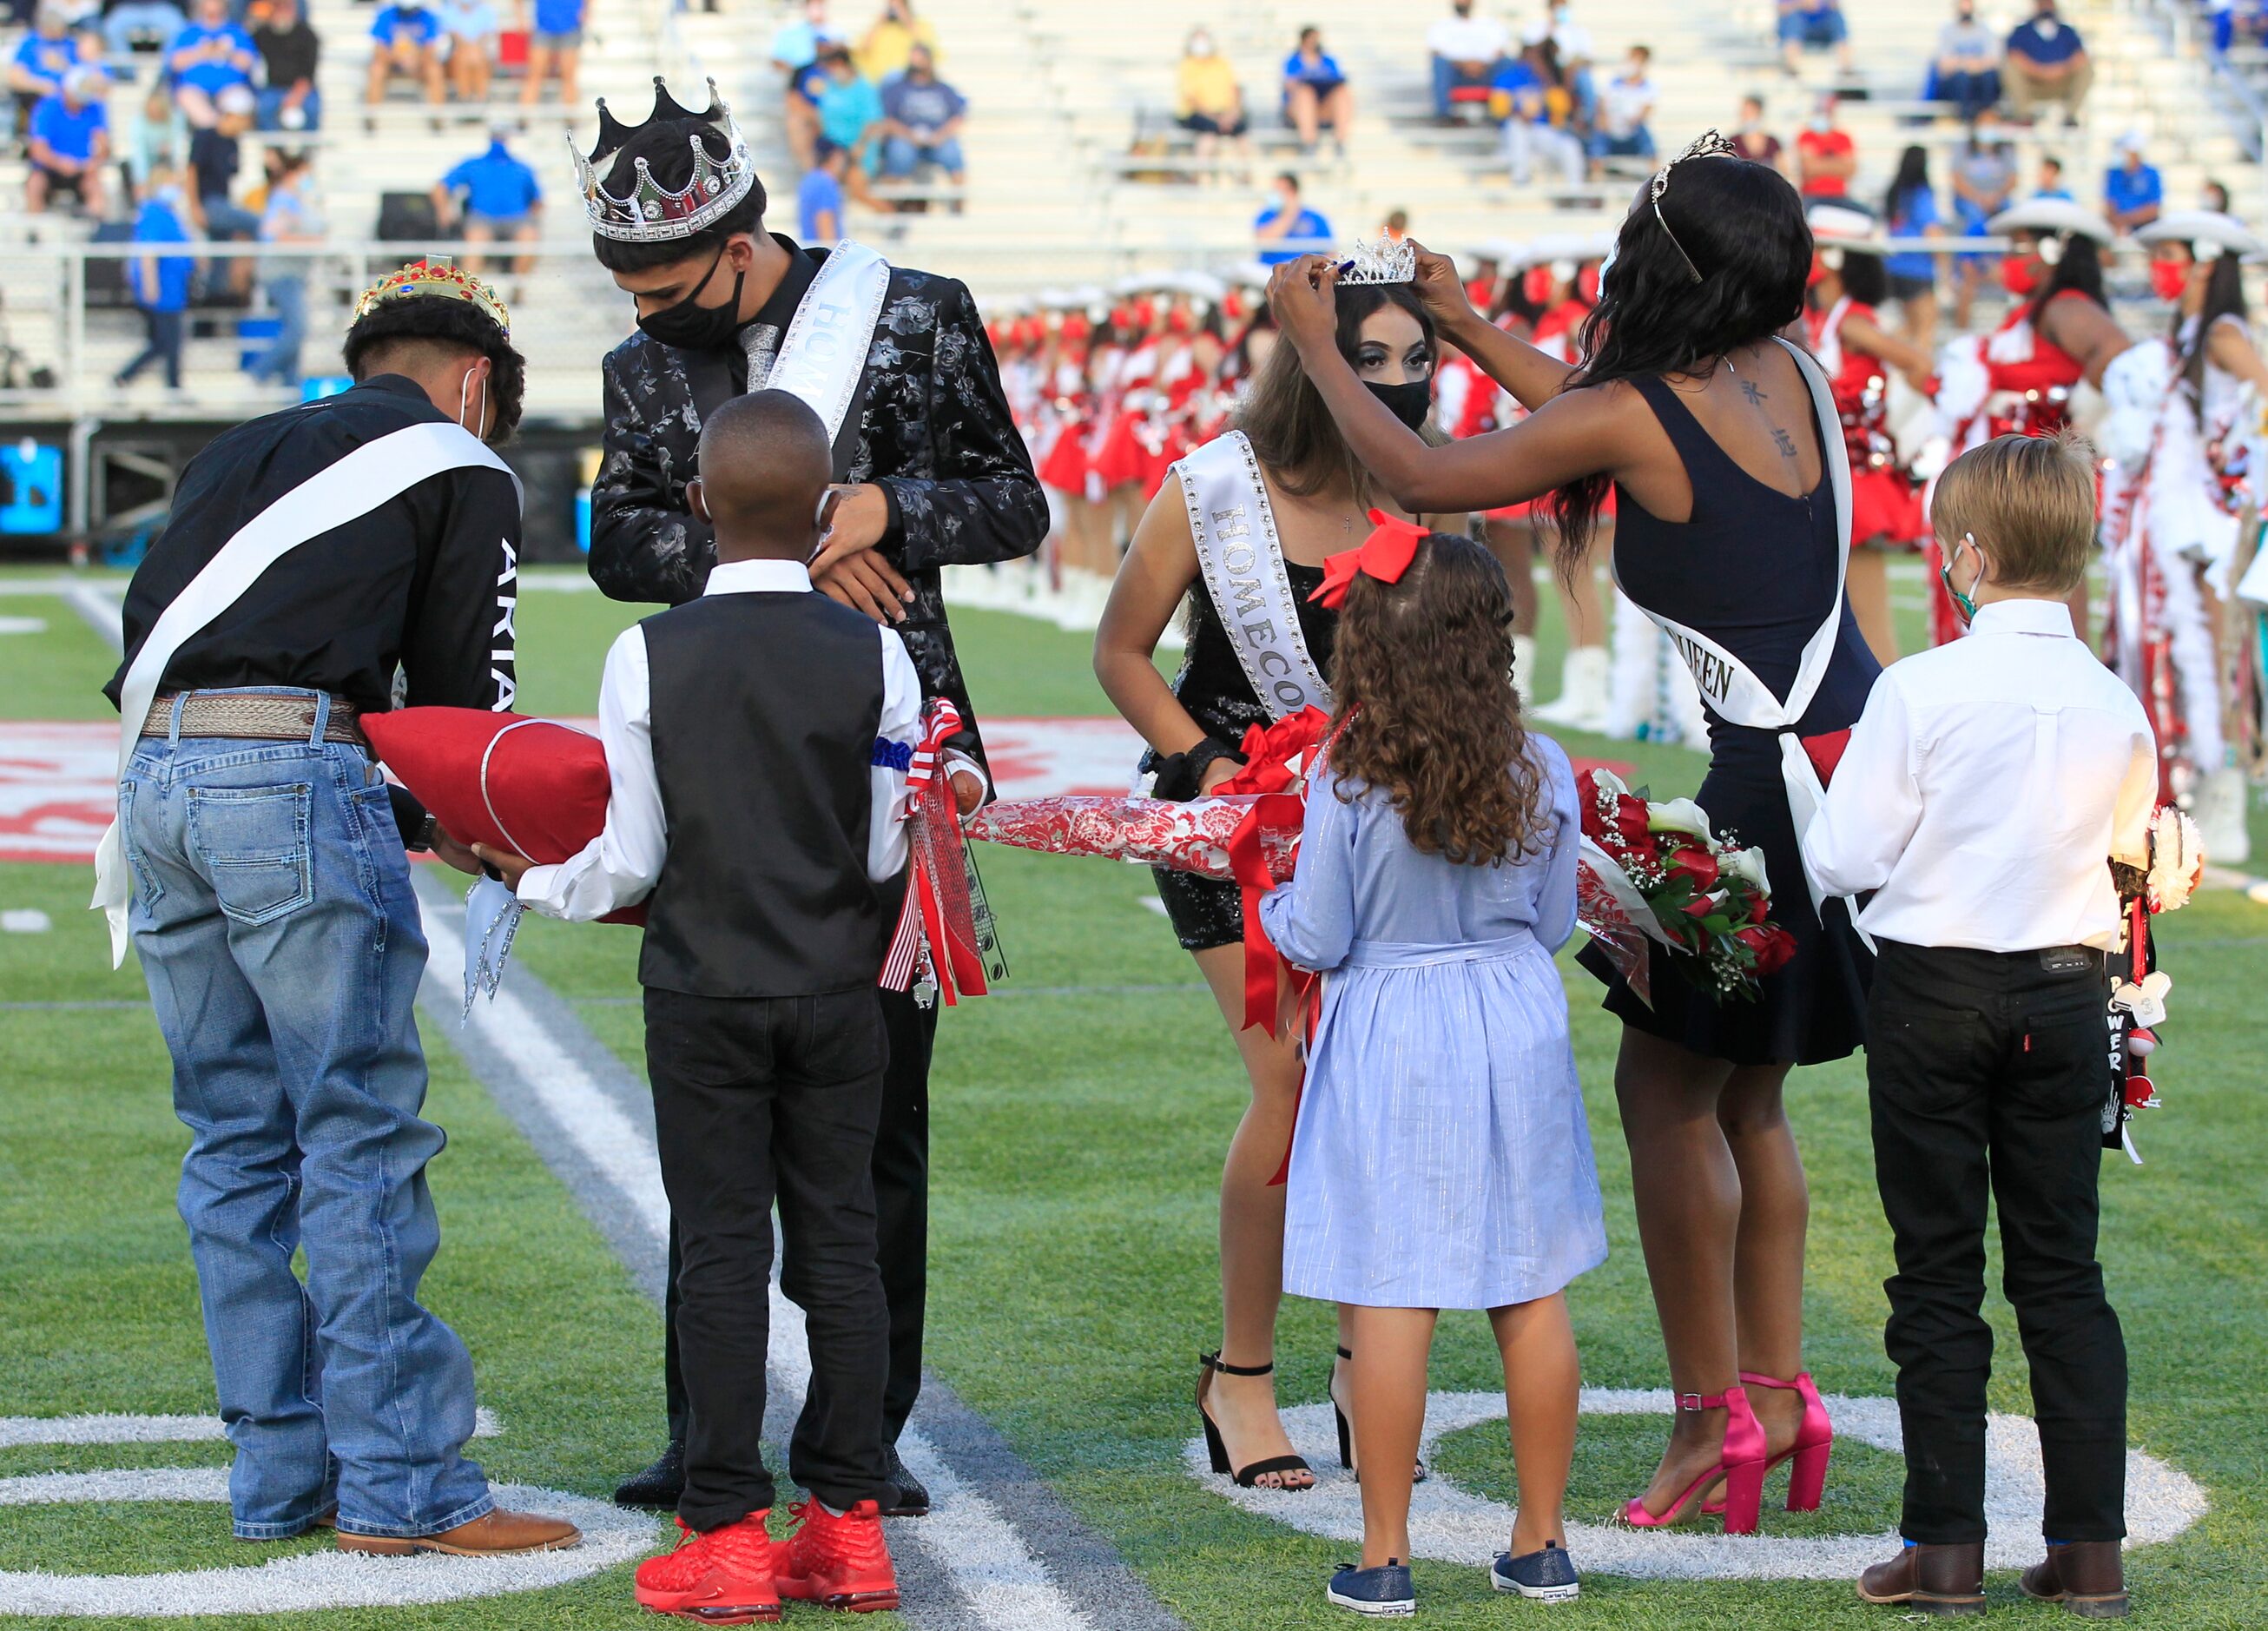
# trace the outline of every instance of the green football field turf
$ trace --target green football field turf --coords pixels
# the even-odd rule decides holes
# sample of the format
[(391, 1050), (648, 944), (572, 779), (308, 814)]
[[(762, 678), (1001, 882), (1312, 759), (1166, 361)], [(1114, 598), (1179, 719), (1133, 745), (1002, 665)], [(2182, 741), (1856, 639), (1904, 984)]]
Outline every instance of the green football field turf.
[[(990, 851), (982, 857), (1015, 974), (1004, 993), (944, 1016), (935, 1075), (932, 1363), (1191, 1627), (1213, 1631), (1345, 1624), (1320, 1596), (1329, 1567), (1351, 1551), (1228, 1506), (1183, 1474), (1196, 1351), (1217, 1339), (1213, 1238), (1219, 1160), (1246, 1091), (1226, 1031), (1132, 868)], [(2217, 892), (2164, 926), (2164, 961), (2176, 985), (2160, 1081), (2169, 1107), (2138, 1127), (2147, 1166), (2106, 1162), (2104, 1258), (2133, 1354), (2132, 1441), (2202, 1483), (2212, 1510), (2180, 1540), (2130, 1555), (2140, 1625), (2212, 1627), (2268, 1625), (2268, 1431), (2259, 1401), (2268, 1384), (2268, 1118), (2259, 1061), (2268, 1055), (2268, 910)], [(209, 1411), (211, 1393), (188, 1258), (171, 1200), (184, 1135), (167, 1107), (165, 1058), (133, 970), (110, 975), (78, 867), (0, 866), (0, 908), (43, 908), (53, 933), (0, 935), (0, 1004), (101, 1005), (0, 1008), (0, 1415)], [(659, 1319), (559, 1186), (428, 1022), (435, 1114), (453, 1140), (431, 1171), (445, 1229), (430, 1301), (468, 1338), (504, 1433), (475, 1450), (497, 1476), (596, 1496), (659, 1445)], [(1867, 1143), (1859, 1060), (1798, 1074), (1790, 1101), (1814, 1185), (1808, 1359), (1830, 1391), (1888, 1395), (1880, 1332), (1887, 1250)], [(1646, 1388), (1664, 1381), (1609, 1086), (1615, 1029), (1571, 965), (1576, 1041), (1605, 1188), (1613, 1256), (1570, 1292), (1589, 1384)], [(0, 1507), (0, 1569), (91, 1573), (246, 1566), (214, 1506)], [(1844, 1582), (1654, 1583), (1592, 1573), (1565, 1622), (1613, 1627), (1881, 1626)], [(1100, 712), (1082, 638), (1002, 616), (956, 616), (979, 704), (1001, 714)], [(529, 921), (517, 955), (636, 1069), (640, 1064), (631, 931)], [(0, 638), (0, 712), (16, 718), (99, 718), (107, 659), (63, 603), (10, 597), (0, 613), (50, 617), (48, 635)], [(588, 712), (605, 639), (629, 615), (593, 595), (529, 593), (520, 615), (526, 707)], [(624, 1568), (532, 1597), (294, 1617), (320, 1628), (637, 1625)], [(1662, 1419), (1587, 1418), (1572, 1515), (1595, 1522), (1646, 1480)], [(1881, 1453), (1839, 1447), (1825, 1511), (1801, 1523), (1766, 1511), (1766, 1533), (1879, 1532), (1895, 1523), (1897, 1468)], [(1419, 1563), (1422, 1619), (1448, 1627), (1532, 1622), (1544, 1612), (1492, 1596), (1476, 1570)], [(0, 1449), (0, 1478), (55, 1470), (218, 1465), (220, 1445)], [(1285, 1404), (1322, 1399), (1333, 1338), (1327, 1309), (1288, 1303), (1280, 1352)], [(1508, 1495), (1510, 1465), (1499, 1433), (1478, 1428), (1444, 1442), (1439, 1472), (1484, 1494)], [(1477, 1316), (1445, 1319), (1434, 1386), (1487, 1388), (1495, 1362)], [(1681, 750), (1570, 740), (1573, 749), (1635, 760), (1660, 793), (1691, 792), (1702, 762)], [(2002, 1346), (1994, 1408), (2029, 1408), (2013, 1322), (1995, 1292), (1987, 1301)], [(1994, 1576), (1993, 1619), (2062, 1624)]]

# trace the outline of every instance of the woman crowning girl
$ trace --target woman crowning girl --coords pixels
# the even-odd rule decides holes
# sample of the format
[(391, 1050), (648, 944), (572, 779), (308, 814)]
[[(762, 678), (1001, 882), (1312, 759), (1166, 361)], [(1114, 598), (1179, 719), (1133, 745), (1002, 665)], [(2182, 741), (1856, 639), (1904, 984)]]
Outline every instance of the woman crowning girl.
[(1562, 564), (1581, 560), (1609, 491), (1619, 500), (1614, 564), (1621, 586), (1693, 661), (1709, 715), (1712, 761), (1697, 796), (1718, 826), (1764, 850), (1775, 888), (1773, 911), (1798, 948), (1753, 1001), (1719, 1004), (1684, 981), (1657, 950), (1649, 1007), (1591, 950), (1585, 963), (1608, 983), (1607, 1007), (1624, 1022), (1616, 1086), (1631, 1157), (1639, 1230), (1663, 1332), (1677, 1412), (1654, 1478), (1624, 1509), (1631, 1524), (1658, 1527), (1693, 1511), (1722, 1486), (1728, 1531), (1754, 1530), (1767, 1467), (1793, 1459), (1790, 1506), (1817, 1504), (1832, 1433), (1803, 1363), (1801, 1316), (1808, 1185), (1781, 1101), (1790, 1067), (1845, 1057), (1860, 1044), (1869, 959), (1840, 900), (1815, 903), (1806, 889), (1794, 821), (1819, 793), (1803, 742), (1853, 724), (1878, 670), (1841, 594), (1850, 503), (1841, 433), (1823, 373), (1778, 334), (1800, 316), (1814, 247), (1796, 191), (1771, 168), (1741, 159), (1713, 132), (1655, 173), (1624, 221), (1572, 368), (1499, 333), (1472, 311), (1449, 261), (1421, 253), (1417, 282), (1443, 332), (1534, 412), (1513, 428), (1432, 447), (1379, 409), (1333, 345), (1338, 295), (1332, 269), (1312, 257), (1279, 268), (1269, 292), (1287, 342), (1297, 350), (1355, 454), (1403, 509), (1483, 509), (1544, 496)]
[[(1096, 632), (1094, 669), (1111, 702), (1150, 744), (1141, 766), (1158, 797), (1186, 799), (1211, 791), (1242, 765), (1239, 746), (1248, 728), (1333, 702), (1327, 681), (1337, 615), (1307, 598), (1322, 585), (1323, 560), (1359, 545), (1370, 530), (1367, 511), (1388, 504), (1343, 439), (1291, 348), (1277, 346), (1261, 365), (1227, 432), (1182, 458), (1137, 528)], [(1243, 917), (1237, 887), (1160, 868), (1157, 886), (1182, 945), (1194, 956), (1235, 1037), (1253, 1094), (1230, 1145), (1222, 1180), (1220, 1242), (1224, 1323), (1220, 1349), (1203, 1357), (1197, 1405), (1225, 1470), (1244, 1485), (1294, 1491), (1312, 1487), (1314, 1472), (1292, 1450), (1278, 1414), (1273, 1381), (1275, 1329), (1282, 1292), (1285, 1188), (1275, 1180), (1291, 1140), (1302, 1070), (1295, 1046), (1263, 1028), (1245, 1029)], [(1426, 424), (1436, 350), (1432, 317), (1407, 284), (1347, 289), (1325, 339), (1364, 395), (1411, 435)], [(1170, 687), (1152, 662), (1160, 637), (1185, 601), (1189, 607), (1184, 665)], [(1344, 1399), (1343, 1369), (1334, 1369), (1333, 1399)]]

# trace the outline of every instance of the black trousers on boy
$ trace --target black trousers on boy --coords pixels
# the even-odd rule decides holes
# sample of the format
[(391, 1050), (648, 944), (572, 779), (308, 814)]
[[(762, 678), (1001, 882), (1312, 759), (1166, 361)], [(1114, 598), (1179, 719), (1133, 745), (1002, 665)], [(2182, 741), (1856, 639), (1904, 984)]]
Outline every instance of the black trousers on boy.
[(806, 1315), (813, 1379), (788, 1451), (792, 1479), (838, 1510), (880, 1494), (885, 1479), (882, 1406), (890, 1330), (876, 1258), (876, 1216), (871, 1167), (888, 1044), (875, 991), (870, 988), (819, 996), (755, 1000), (712, 999), (649, 988), (645, 993), (646, 1043), (659, 1156), (677, 1249), (670, 1324), (686, 1400), (687, 1483), (678, 1512), (696, 1531), (712, 1530), (773, 1504), (774, 1482), (762, 1458), (775, 1197), (784, 1244), (781, 1288)]
[(2096, 1253), (2102, 1111), (2111, 1086), (2102, 953), (2080, 947), (2007, 954), (1882, 942), (1868, 1009), (1868, 1076), (1878, 1185), (1895, 1239), (1897, 1273), (1884, 1283), (1891, 1304), (1885, 1344), (1896, 1367), (1907, 1466), (1902, 1533), (1917, 1543), (1956, 1544), (1984, 1540), (1984, 1428), (1993, 1337), (1982, 1315), (1988, 1194), (1999, 1207), (2006, 1293), (2015, 1311), (2029, 1372), (2046, 1480), (2044, 1538), (2060, 1542), (2123, 1539), (2127, 1362), (2120, 1325), (2107, 1300)]
[[(889, 1318), (889, 1363), (884, 1399), (884, 1443), (895, 1444), (916, 1405), (921, 1388), (924, 1325), (928, 1210), (929, 1109), (928, 1081), (939, 1011), (920, 1006), (909, 993), (880, 988), (879, 998), (889, 1044), (872, 1168), (878, 1229), (878, 1259)], [(666, 1297), (665, 1376), (668, 1430), (673, 1443), (686, 1442), (688, 1404), (675, 1325), (681, 1255), (674, 1218), (670, 1233)]]

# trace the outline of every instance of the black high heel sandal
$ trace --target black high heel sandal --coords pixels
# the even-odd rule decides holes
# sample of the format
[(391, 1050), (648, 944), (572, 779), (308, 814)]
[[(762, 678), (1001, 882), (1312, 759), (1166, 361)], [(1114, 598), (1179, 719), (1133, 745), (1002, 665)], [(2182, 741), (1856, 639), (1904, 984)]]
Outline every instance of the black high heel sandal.
[[(1360, 1482), (1353, 1455), (1351, 1420), (1338, 1404), (1334, 1391), (1330, 1397), (1336, 1425), (1341, 1466), (1354, 1475), (1354, 1481)], [(1429, 1473), (1421, 1458), (1415, 1465), (1412, 1480), (1413, 1486), (1427, 1481)], [(1352, 1353), (1343, 1346), (1336, 1348), (1337, 1359), (1351, 1362)]]
[[(1265, 1458), (1241, 1468), (1232, 1468), (1222, 1434), (1204, 1406), (1215, 1373), (1244, 1377), (1265, 1376), (1274, 1373), (1273, 1363), (1257, 1368), (1234, 1366), (1223, 1362), (1218, 1351), (1200, 1355), (1201, 1372), (1196, 1392), (1196, 1405), (1204, 1429), (1212, 1470), (1216, 1474), (1230, 1475), (1238, 1487), (1259, 1488), (1258, 1479), (1268, 1474), (1313, 1473), (1309, 1464), (1297, 1454)], [(1285, 1493), (1301, 1493), (1312, 1487), (1312, 1484), (1287, 1485), (1272, 1486)]]

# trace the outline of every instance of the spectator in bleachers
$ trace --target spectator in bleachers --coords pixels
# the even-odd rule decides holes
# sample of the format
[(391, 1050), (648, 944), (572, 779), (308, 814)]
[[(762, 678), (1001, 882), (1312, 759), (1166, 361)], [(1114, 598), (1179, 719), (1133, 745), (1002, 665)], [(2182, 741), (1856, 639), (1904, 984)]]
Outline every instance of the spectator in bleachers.
[(111, 156), (104, 98), (107, 80), (99, 70), (78, 67), (67, 72), (58, 91), (42, 99), (33, 108), (28, 129), (29, 171), (26, 187), (26, 212), (43, 213), (58, 194), (67, 192), (76, 196), (85, 212), (99, 221), (107, 214), (104, 172)]
[(848, 232), (843, 179), (849, 166), (848, 151), (821, 138), (816, 150), (816, 166), (805, 175), (797, 191), (799, 238), (806, 247), (829, 247), (841, 241)]
[[(533, 169), (508, 150), (511, 127), (501, 123), (492, 129), (490, 146), (452, 168), (432, 189), (435, 210), (445, 227), (453, 226), (468, 244), (534, 241), (539, 237), (542, 190)], [(514, 275), (523, 275), (527, 268), (525, 259), (514, 258), (504, 263)], [(484, 258), (475, 261), (473, 269), (485, 269), (494, 262)]]
[(1336, 60), (1324, 50), (1320, 30), (1311, 26), (1301, 29), (1295, 49), (1284, 63), (1284, 114), (1295, 129), (1303, 151), (1314, 153), (1323, 128), (1330, 129), (1336, 149), (1344, 155), (1355, 112), (1352, 90)]
[(808, 170), (814, 166), (814, 146), (820, 137), (817, 101), (825, 77), (817, 59), (823, 46), (843, 43), (843, 35), (828, 23), (826, 0), (806, 0), (799, 13), (781, 25), (773, 35), (770, 49), (772, 64), (784, 77), (783, 122), (787, 141), (799, 168)]
[(2035, 186), (2030, 195), (2032, 198), (2044, 198), (2075, 202), (2075, 196), (2066, 184), (2063, 167), (2059, 159), (2052, 155), (2043, 155), (2040, 159)]
[(1600, 91), (1597, 115), (1587, 148), (1594, 179), (1604, 173), (1609, 158), (1654, 159), (1657, 151), (1648, 123), (1658, 98), (1650, 73), (1651, 48), (1640, 44), (1631, 48), (1624, 70)]
[(1499, 68), (1491, 88), (1491, 114), (1500, 122), (1506, 161), (1514, 185), (1526, 187), (1539, 163), (1565, 186), (1579, 185), (1585, 177), (1585, 144), (1572, 128), (1573, 100), (1559, 71), (1552, 42), (1547, 39), (1530, 43)]
[(1975, 0), (1956, 0), (1955, 19), (1941, 29), (1924, 93), (1925, 100), (1952, 103), (1963, 122), (1973, 119), (1980, 109), (1998, 104), (2002, 95), (2001, 72), (2002, 48), (2000, 40), (1977, 18)]
[(587, 0), (532, 0), (531, 13), (522, 12), (529, 28), (529, 54), (521, 101), (529, 107), (540, 103), (546, 81), (556, 74), (561, 106), (579, 111), (579, 58), (586, 18)]
[[(1964, 237), (1985, 236), (1987, 221), (2011, 203), (2018, 173), (1995, 109), (1986, 108), (1971, 122), (1968, 138), (1955, 163), (1952, 180), (1957, 235)], [(1956, 257), (1955, 327), (1967, 329), (1976, 293), (1985, 275), (1998, 269), (1998, 255), (1966, 251)]]
[(887, 85), (887, 80), (906, 70), (917, 45), (929, 51), (933, 67), (941, 54), (934, 26), (926, 19), (917, 16), (913, 0), (885, 0), (883, 14), (868, 30), (856, 49), (855, 59), (861, 72), (878, 85)]
[(1739, 121), (1731, 140), (1742, 158), (1785, 172), (1784, 145), (1764, 123), (1764, 104), (1760, 97), (1751, 93), (1741, 99)]
[(2092, 65), (2080, 33), (2058, 16), (2056, 0), (2036, 0), (2036, 14), (2012, 32), (2006, 43), (2004, 86), (2015, 116), (2029, 122), (2043, 102), (2061, 105), (2066, 128), (2076, 126), (2078, 112), (2092, 83)]
[(866, 207), (880, 208), (867, 180), (876, 162), (879, 135), (884, 112), (880, 93), (873, 84), (858, 73), (850, 48), (838, 43), (823, 47), (818, 59), (823, 76), (816, 84), (820, 137), (846, 150), (850, 159), (845, 178), (852, 196)]
[(2201, 207), (2224, 215), (2230, 213), (2230, 199), (2228, 191), (2225, 185), (2216, 181), (2208, 180), (2203, 186), (2200, 200)]
[(370, 33), (372, 43), (365, 94), (366, 102), (373, 106), (384, 101), (390, 79), (398, 75), (410, 79), (423, 89), (427, 102), (437, 105), (445, 100), (439, 18), (420, 0), (390, 0), (376, 15)]
[[(1943, 220), (1928, 171), (1928, 151), (1918, 144), (1904, 148), (1896, 173), (1884, 194), (1881, 218), (1889, 238), (1941, 238), (1944, 234)], [(1937, 255), (1924, 250), (1899, 250), (1882, 257), (1890, 295), (1901, 304), (1905, 337), (1926, 351), (1931, 351), (1940, 312), (1936, 294)]]
[(1838, 0), (1778, 0), (1778, 36), (1782, 48), (1784, 70), (1792, 77), (1800, 74), (1803, 50), (1832, 48), (1836, 53), (1839, 71), (1848, 74), (1852, 67), (1847, 23)]
[(178, 173), (163, 169), (153, 175), (151, 196), (142, 203), (134, 224), (133, 242), (150, 247), (124, 262), (128, 286), (137, 308), (143, 313), (147, 337), (145, 347), (115, 378), (114, 385), (124, 387), (152, 363), (163, 363), (167, 387), (177, 392), (181, 386), (181, 357), (185, 318), (195, 262), (188, 255), (162, 253), (157, 246), (189, 243), (195, 218)]
[(1806, 199), (1847, 197), (1851, 181), (1857, 172), (1858, 163), (1854, 139), (1838, 125), (1838, 99), (1831, 92), (1820, 95), (1807, 127), (1797, 137), (1798, 189)]
[(1254, 222), (1258, 259), (1264, 265), (1277, 265), (1326, 247), (1333, 229), (1323, 214), (1304, 204), (1299, 178), (1288, 171), (1276, 177), (1271, 201)]
[(2145, 142), (2139, 132), (2128, 131), (2113, 144), (2120, 161), (2106, 173), (2103, 191), (2105, 214), (2116, 232), (2123, 237), (2158, 219), (2164, 203), (2163, 181), (2158, 170), (2145, 160)]
[(1474, 0), (1452, 0), (1452, 14), (1434, 21), (1425, 36), (1430, 59), (1434, 113), (1438, 120), (1447, 122), (1454, 116), (1453, 95), (1457, 90), (1488, 92), (1512, 42), (1507, 27), (1495, 18), (1475, 15)]
[[(306, 331), (306, 290), (309, 262), (296, 255), (265, 259), (261, 269), (261, 290), (277, 322), (277, 332), (269, 348), (251, 364), (247, 372), (256, 383), (272, 380), (295, 388), (301, 379), (300, 354)], [(269, 183), (259, 232), (261, 243), (304, 247), (320, 245), (324, 240), (323, 225), (311, 196), (310, 158), (305, 151), (279, 152)]]
[(1550, 44), (1557, 70), (1575, 101), (1574, 128), (1580, 129), (1595, 122), (1597, 99), (1592, 69), (1594, 48), (1589, 31), (1572, 21), (1568, 0), (1550, 0), (1544, 17), (1523, 32), (1523, 46)]
[[(189, 167), (204, 237), (213, 240), (249, 242), (256, 240), (261, 217), (234, 199), (233, 186), (241, 161), (240, 138), (254, 127), (255, 100), (249, 85), (235, 85), (222, 89), (214, 99), (217, 121), (211, 129), (192, 130), (188, 148)], [(207, 300), (248, 304), (254, 267), (249, 257), (210, 257), (204, 269), (203, 292)]]
[(445, 53), (445, 70), (452, 98), (460, 104), (485, 104), (490, 99), (501, 25), (492, 0), (438, 0), (436, 13), (440, 27), (440, 44)]
[(160, 78), (152, 82), (127, 129), (124, 164), (132, 191), (130, 201), (137, 204), (151, 195), (156, 174), (178, 168), (184, 160), (189, 134), (186, 123)]
[(926, 46), (915, 45), (903, 72), (889, 82), (881, 92), (883, 117), (879, 127), (882, 172), (892, 180), (911, 179), (924, 164), (939, 167), (956, 188), (965, 181), (966, 165), (959, 137), (965, 122), (968, 103), (959, 91), (938, 77), (932, 55)]
[(1240, 155), (1249, 154), (1248, 123), (1241, 85), (1233, 65), (1217, 50), (1210, 31), (1201, 27), (1189, 33), (1176, 73), (1175, 122), (1180, 128), (1193, 134), (1196, 157), (1204, 161), (1213, 159), (1224, 140)]
[(103, 10), (99, 29), (107, 48), (114, 58), (124, 59), (133, 53), (138, 44), (149, 44), (161, 52), (187, 23), (186, 13), (173, 0), (119, 0)]
[(17, 105), (17, 129), (27, 129), (30, 114), (40, 101), (60, 91), (64, 78), (79, 63), (79, 43), (70, 32), (65, 14), (53, 6), (42, 6), (35, 15), (33, 30), (19, 44), (7, 73), (7, 82)]
[(256, 122), (261, 130), (315, 130), (321, 126), (321, 99), (317, 77), (320, 41), (302, 11), (298, 0), (271, 0), (267, 17), (252, 33), (263, 69), (264, 85), (256, 96)]
[(259, 60), (251, 35), (231, 18), (228, 0), (195, 0), (190, 20), (174, 37), (166, 53), (166, 71), (173, 85), (174, 100), (192, 129), (210, 130), (220, 122), (216, 99), (231, 87), (249, 87)]

